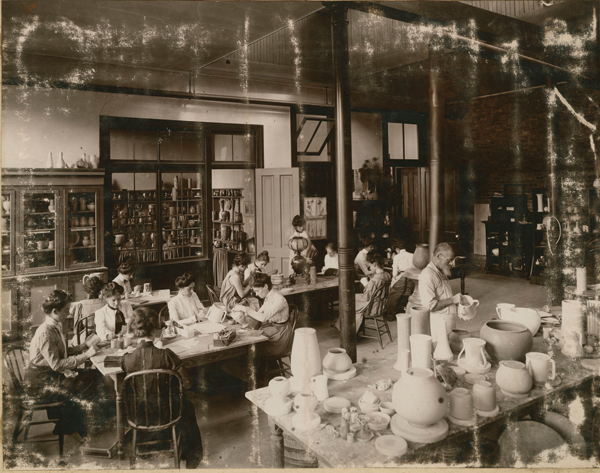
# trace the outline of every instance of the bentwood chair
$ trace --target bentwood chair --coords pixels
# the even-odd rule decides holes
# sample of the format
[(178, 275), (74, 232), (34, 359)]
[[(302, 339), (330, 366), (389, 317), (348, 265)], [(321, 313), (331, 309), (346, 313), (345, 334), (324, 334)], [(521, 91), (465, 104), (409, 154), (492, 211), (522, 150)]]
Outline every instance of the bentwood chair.
[[(391, 333), (385, 314), (385, 309), (389, 292), (390, 283), (386, 283), (379, 287), (372, 296), (364, 310), (363, 315), (363, 322), (360, 329), (363, 337), (368, 338), (378, 339), (382, 350), (384, 347), (382, 339), (382, 335), (388, 334), (391, 343), (393, 340)], [(376, 336), (366, 334), (366, 330), (374, 331)]]
[(215, 286), (209, 285), (207, 284), (206, 286), (208, 293), (210, 304), (212, 305), (215, 303), (220, 301), (220, 290)]
[[(64, 438), (63, 434), (59, 434), (56, 438), (33, 440), (28, 438), (31, 426), (47, 424), (55, 424), (60, 420), (57, 418), (51, 418), (50, 410), (57, 412), (65, 401), (51, 402), (42, 402), (30, 397), (26, 392), (24, 385), (24, 381), (29, 360), (28, 354), (20, 347), (14, 347), (4, 352), (4, 365), (9, 376), (10, 388), (10, 392), (13, 402), (6, 402), (9, 406), (18, 408), (16, 421), (12, 437), (12, 445), (16, 444), (21, 433), (24, 432), (23, 439), (23, 443), (49, 442), (58, 440), (59, 448), (59, 455), (63, 457), (64, 442)], [(32, 421), (33, 417), (35, 411), (46, 411), (47, 420)]]
[[(138, 456), (152, 455), (163, 451), (173, 455), (175, 468), (180, 469), (180, 434), (177, 427), (182, 417), (183, 399), (183, 382), (181, 376), (175, 371), (164, 369), (141, 370), (124, 377), (121, 393), (124, 400), (127, 423), (132, 428), (133, 432), (130, 463), (134, 465)], [(144, 442), (139, 441), (138, 435), (149, 437)], [(169, 445), (164, 451), (157, 448), (161, 446)], [(170, 431), (170, 436), (160, 436)], [(145, 450), (140, 452), (140, 446)]]
[(289, 340), (288, 345), (282, 355), (278, 355), (266, 356), (262, 358), (261, 362), (264, 368), (262, 372), (264, 385), (267, 385), (271, 378), (277, 376), (292, 376), (289, 362), (283, 361), (290, 358), (293, 340), (293, 336), (297, 321), (298, 315), (298, 307), (294, 304), (289, 304), (289, 320), (292, 326), (292, 335)]

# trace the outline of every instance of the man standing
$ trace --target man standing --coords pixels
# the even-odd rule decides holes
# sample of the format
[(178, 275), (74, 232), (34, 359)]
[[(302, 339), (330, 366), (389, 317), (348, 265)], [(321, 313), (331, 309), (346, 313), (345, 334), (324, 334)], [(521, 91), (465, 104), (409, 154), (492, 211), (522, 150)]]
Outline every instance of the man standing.
[(446, 327), (446, 332), (450, 333), (452, 329), (456, 327), (457, 306), (461, 300), (461, 293), (453, 295), (448, 278), (451, 274), (451, 267), (454, 260), (454, 252), (452, 248), (448, 243), (442, 242), (437, 245), (434, 250), (432, 260), (423, 270), (419, 278), (419, 293), (422, 305), (430, 310), (430, 324), (433, 342), (437, 341), (436, 327), (438, 321), (444, 320)]

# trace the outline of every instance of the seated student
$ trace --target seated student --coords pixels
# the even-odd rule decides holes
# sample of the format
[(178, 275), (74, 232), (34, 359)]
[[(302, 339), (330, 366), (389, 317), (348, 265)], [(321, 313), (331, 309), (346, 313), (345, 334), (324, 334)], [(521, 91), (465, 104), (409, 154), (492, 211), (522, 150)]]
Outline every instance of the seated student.
[(370, 264), (367, 258), (368, 253), (372, 252), (374, 248), (373, 242), (372, 238), (368, 237), (363, 237), (360, 239), (362, 248), (357, 255), (354, 261), (355, 266), (355, 270), (358, 277), (365, 276), (369, 276), (375, 271), (370, 268)]
[[(158, 318), (156, 312), (144, 307), (134, 310), (132, 326), (135, 335), (140, 338), (138, 345), (134, 352), (127, 354), (122, 358), (121, 367), (127, 376), (138, 371), (154, 369), (167, 369), (176, 371), (181, 375), (185, 389), (189, 388), (191, 383), (179, 357), (168, 348), (160, 349), (155, 347), (153, 343), (153, 335)], [(202, 440), (196, 417), (194, 406), (184, 392), (182, 408), (182, 418), (179, 424), (181, 436), (181, 447), (182, 457), (186, 462), (186, 469), (197, 468), (202, 459), (203, 453)], [(164, 386), (164, 394), (160, 398), (164, 400), (162, 412), (159, 405), (157, 410), (151, 411), (150, 416), (168, 415), (168, 404), (169, 386)], [(144, 401), (143, 395), (135, 399), (127, 394), (125, 400), (131, 407), (130, 412), (135, 412), (142, 408)], [(145, 389), (150, 393), (157, 393), (156, 378), (147, 376)], [(144, 392), (144, 385), (136, 388), (140, 393)], [(167, 429), (166, 434), (170, 438), (171, 432)], [(132, 402), (138, 402), (135, 406), (131, 406)], [(138, 382), (143, 383), (141, 376)], [(149, 436), (159, 434), (148, 433)]]
[(224, 306), (228, 315), (232, 308), (248, 295), (251, 289), (250, 285), (243, 280), (244, 273), (249, 263), (249, 257), (244, 253), (240, 253), (235, 256), (231, 270), (227, 274), (222, 283), (220, 294), (220, 299)]
[(171, 320), (176, 320), (186, 325), (196, 322), (199, 313), (204, 307), (194, 290), (195, 284), (194, 277), (191, 273), (187, 272), (182, 275), (177, 277), (174, 283), (179, 290), (177, 296), (171, 298), (168, 304), (169, 315)]
[(95, 318), (96, 331), (101, 340), (111, 340), (117, 337), (118, 335), (126, 330), (128, 321), (131, 321), (133, 314), (133, 310), (130, 303), (122, 299), (124, 291), (123, 287), (111, 280), (104, 288), (101, 294), (107, 305), (96, 311)]
[(328, 270), (335, 270), (335, 275), (339, 269), (337, 246), (335, 242), (328, 242), (326, 246), (326, 254), (324, 258), (324, 265), (321, 272), (325, 273)]
[(249, 264), (244, 272), (244, 283), (249, 284), (252, 276), (256, 273), (265, 273), (264, 268), (269, 264), (270, 260), (268, 251), (262, 251), (256, 258), (254, 262)]
[[(364, 278), (360, 281), (363, 283), (364, 289), (363, 293), (357, 294), (355, 296), (356, 324), (356, 331), (358, 332), (362, 324), (367, 306), (375, 292), (383, 286), (390, 283), (391, 279), (391, 275), (383, 269), (384, 261), (383, 256), (377, 253), (371, 252), (368, 255), (368, 261), (370, 262), (374, 272), (372, 276), (368, 278)], [(340, 329), (340, 322), (339, 318), (336, 324), (336, 328)]]
[(130, 259), (126, 259), (118, 268), (119, 274), (112, 281), (123, 287), (124, 293), (125, 294), (127, 299), (132, 292), (131, 282), (133, 275), (135, 269), (134, 264)]
[(394, 320), (395, 314), (403, 312), (407, 304), (409, 298), (413, 292), (415, 287), (414, 281), (403, 276), (405, 270), (413, 267), (412, 261), (413, 255), (405, 250), (405, 242), (400, 239), (395, 239), (391, 245), (395, 253), (393, 260), (393, 271), (390, 291), (386, 307), (386, 311), (389, 319)]
[[(80, 320), (95, 313), (95, 311), (103, 307), (105, 303), (101, 298), (101, 293), (105, 283), (99, 278), (95, 276), (90, 277), (84, 277), (84, 282), (83, 287), (87, 295), (86, 299), (76, 302), (71, 305), (70, 313), (73, 317), (73, 330), (75, 330)], [(77, 333), (75, 333), (73, 339), (73, 344), (77, 344)], [(80, 335), (84, 330), (83, 324), (80, 328)]]
[[(61, 290), (54, 290), (43, 302), (42, 307), (46, 315), (45, 320), (37, 329), (29, 347), (29, 363), (25, 385), (29, 395), (47, 403), (65, 401), (60, 408), (49, 410), (48, 417), (59, 419), (53, 431), (53, 435), (77, 433), (86, 438), (88, 430), (96, 431), (107, 420), (114, 415), (115, 407), (114, 400), (110, 399), (102, 375), (96, 369), (78, 369), (77, 367), (96, 354), (94, 347), (89, 348), (85, 343), (67, 348), (63, 337), (62, 326), (70, 309), (72, 300), (71, 295)], [(89, 403), (95, 407), (91, 410), (85, 406)]]

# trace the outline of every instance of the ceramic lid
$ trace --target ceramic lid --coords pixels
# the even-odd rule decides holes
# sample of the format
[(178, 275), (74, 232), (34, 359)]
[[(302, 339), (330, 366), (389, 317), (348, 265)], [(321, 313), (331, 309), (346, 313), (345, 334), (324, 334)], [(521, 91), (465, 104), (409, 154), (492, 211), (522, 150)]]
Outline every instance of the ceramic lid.
[(408, 447), (406, 442), (403, 438), (393, 435), (385, 435), (378, 437), (375, 443), (376, 449), (381, 453), (385, 455), (393, 457), (402, 455), (406, 453)]

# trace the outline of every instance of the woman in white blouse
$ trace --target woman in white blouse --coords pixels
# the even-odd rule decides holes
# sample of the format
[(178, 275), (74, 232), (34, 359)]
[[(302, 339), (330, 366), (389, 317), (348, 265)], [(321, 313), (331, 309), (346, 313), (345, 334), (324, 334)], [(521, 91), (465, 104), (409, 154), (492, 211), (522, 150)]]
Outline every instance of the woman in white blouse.
[(118, 270), (119, 274), (113, 279), (113, 281), (123, 287), (126, 297), (127, 299), (132, 292), (131, 280), (134, 272), (134, 265), (130, 260), (126, 260), (119, 266)]
[(107, 305), (96, 311), (95, 316), (96, 334), (103, 340), (112, 340), (118, 335), (126, 330), (128, 321), (133, 320), (133, 310), (130, 303), (122, 299), (124, 290), (122, 286), (112, 281), (105, 286), (102, 292), (102, 296)]
[(187, 272), (176, 278), (175, 285), (179, 289), (179, 293), (168, 302), (169, 315), (171, 320), (176, 320), (184, 324), (190, 324), (196, 322), (199, 313), (204, 307), (194, 290), (195, 284), (194, 277), (191, 273)]

